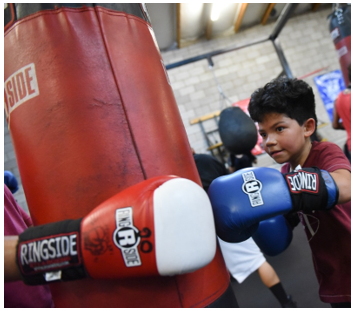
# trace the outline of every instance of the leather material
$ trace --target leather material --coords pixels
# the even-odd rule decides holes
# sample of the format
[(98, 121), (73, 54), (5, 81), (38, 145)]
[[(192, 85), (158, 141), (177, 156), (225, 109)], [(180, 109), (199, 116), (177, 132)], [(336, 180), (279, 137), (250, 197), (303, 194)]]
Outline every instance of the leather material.
[(199, 185), (187, 179), (170, 176), (160, 176), (143, 181), (120, 192), (97, 207), (87, 216), (83, 220), (81, 224), (81, 248), (84, 265), (87, 272), (92, 278), (105, 279), (137, 277), (161, 275), (168, 276), (181, 274), (194, 271), (209, 264), (215, 255), (216, 245), (216, 239), (212, 209), (207, 194)]
[(345, 83), (347, 87), (351, 84), (348, 71), (348, 67), (351, 63), (351, 4), (343, 4), (334, 9), (328, 17), (328, 26), (330, 34), (336, 49), (340, 64), (342, 73)]
[(231, 283), (229, 283), (229, 285), (227, 289), (221, 297), (217, 300), (208, 306), (206, 307), (209, 308), (239, 308), (239, 306), (236, 297), (235, 297)]
[[(83, 218), (95, 207), (116, 193), (143, 180), (160, 175), (176, 175), (193, 180), (201, 185), (185, 131), (163, 63), (149, 24), (135, 16), (97, 6), (81, 8), (62, 8), (37, 12), (18, 21), (5, 32), (4, 44), (5, 64), (5, 109), (23, 186), (31, 215), (35, 225), (67, 219)], [(151, 277), (123, 280), (93, 280), (89, 279), (50, 285), (56, 307), (203, 307), (209, 305), (224, 293), (229, 283), (229, 275), (218, 247), (216, 256), (210, 264), (195, 272), (173, 277)]]
[(66, 8), (82, 8), (100, 6), (112, 10), (124, 12), (128, 14), (134, 15), (150, 23), (149, 17), (146, 13), (142, 5), (138, 5), (133, 3), (102, 3), (98, 4), (88, 3), (17, 3), (12, 5), (14, 10), (11, 10), (11, 6), (9, 5), (5, 7), (4, 22), (4, 26), (7, 26), (11, 20), (19, 20), (24, 18), (32, 14), (45, 10), (53, 10), (65, 7)]
[(286, 250), (289, 246), (293, 238), (293, 233), (291, 228), (284, 216), (278, 214), (278, 216), (261, 221), (257, 230), (252, 236), (253, 239), (257, 245), (263, 253), (269, 256), (275, 256), (280, 254)]
[(219, 177), (214, 180), (211, 184), (208, 192), (214, 213), (216, 228), (216, 232), (219, 238), (226, 242), (234, 243), (244, 241), (252, 235), (256, 230), (260, 221), (279, 215), (284, 214), (292, 210), (292, 202), (287, 185), (281, 173), (275, 169), (263, 167), (255, 167), (238, 170), (232, 174)]
[(255, 146), (257, 142), (258, 138), (258, 134), (256, 126), (253, 120), (239, 107), (229, 107), (222, 110), (220, 114), (219, 123), (219, 134), (225, 148), (231, 153), (236, 155), (239, 154), (245, 154), (250, 153)]

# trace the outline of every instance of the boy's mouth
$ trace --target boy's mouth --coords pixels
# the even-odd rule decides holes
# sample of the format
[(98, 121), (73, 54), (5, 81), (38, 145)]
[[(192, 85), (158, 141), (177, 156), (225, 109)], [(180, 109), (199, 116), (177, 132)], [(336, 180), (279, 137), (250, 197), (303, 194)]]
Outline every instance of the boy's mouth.
[(273, 157), (281, 153), (283, 150), (275, 150), (277, 151), (272, 151), (270, 152), (271, 156), (272, 157)]

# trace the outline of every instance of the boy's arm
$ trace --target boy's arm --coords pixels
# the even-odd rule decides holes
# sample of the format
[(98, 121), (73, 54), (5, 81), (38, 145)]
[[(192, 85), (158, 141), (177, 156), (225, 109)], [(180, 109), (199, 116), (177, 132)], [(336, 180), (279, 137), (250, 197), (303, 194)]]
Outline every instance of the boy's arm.
[(6, 282), (17, 281), (22, 280), (18, 267), (16, 263), (16, 248), (18, 241), (18, 236), (5, 236), (4, 239), (4, 281)]
[(337, 204), (342, 204), (347, 202), (351, 200), (351, 172), (345, 169), (338, 169), (338, 170), (331, 172), (330, 173), (333, 179), (334, 179), (339, 190), (339, 196)]
[(333, 110), (333, 114), (332, 127), (335, 129), (344, 129), (343, 124), (342, 126), (342, 122), (340, 122), (340, 117), (337, 112), (336, 109), (336, 101), (335, 101)]

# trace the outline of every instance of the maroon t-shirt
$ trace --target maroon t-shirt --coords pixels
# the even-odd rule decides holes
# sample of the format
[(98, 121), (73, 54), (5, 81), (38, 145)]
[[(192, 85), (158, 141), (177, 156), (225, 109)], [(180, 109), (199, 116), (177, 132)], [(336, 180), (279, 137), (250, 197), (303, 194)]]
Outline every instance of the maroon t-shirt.
[[(305, 230), (311, 249), (314, 266), (317, 278), (320, 286), (319, 291), (320, 299), (324, 302), (330, 303), (351, 301), (351, 202), (346, 202), (348, 203), (337, 205), (329, 211), (315, 211), (305, 214), (301, 212), (298, 213)], [(326, 171), (331, 172), (340, 169), (346, 169), (351, 171), (351, 165), (342, 151), (336, 144), (328, 142), (313, 142), (311, 151), (302, 168), (315, 166)], [(282, 173), (288, 173), (290, 169), (288, 162), (281, 169)]]
[[(54, 307), (51, 294), (48, 286), (27, 286), (21, 280), (16, 282), (9, 282), (4, 284), (4, 308), (45, 308)], [(5, 184), (4, 187), (4, 236), (14, 235), (18, 235), (24, 231), (27, 228), (32, 225), (31, 219), (16, 202), (12, 194)]]

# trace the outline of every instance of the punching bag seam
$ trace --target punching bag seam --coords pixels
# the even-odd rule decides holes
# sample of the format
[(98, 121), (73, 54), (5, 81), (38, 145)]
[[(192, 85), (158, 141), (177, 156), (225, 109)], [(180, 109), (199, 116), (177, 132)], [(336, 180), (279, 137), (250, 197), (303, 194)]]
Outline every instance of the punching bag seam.
[[(180, 302), (180, 306), (184, 307), (203, 307), (213, 302), (213, 298), (218, 299), (227, 289), (229, 285), (229, 281), (227, 281), (216, 291), (206, 297), (201, 301), (199, 301), (191, 306), (186, 305), (184, 306), (183, 301), (182, 292), (179, 287), (179, 277), (174, 277), (177, 289), (178, 298)], [(101, 18), (98, 14), (98, 12), (109, 15), (118, 16), (129, 19), (132, 19), (143, 24), (144, 25), (148, 25), (148, 23), (142, 19), (133, 15), (125, 13), (113, 11), (108, 9), (96, 6), (95, 9), (96, 10), (100, 28), (102, 33), (102, 37), (105, 45), (105, 39), (103, 35), (102, 24)], [(130, 122), (124, 104), (123, 98), (121, 96), (122, 100), (122, 107), (124, 111), (128, 125), (131, 137), (133, 138), (133, 142), (141, 169), (143, 173), (145, 179), (147, 179), (147, 175), (143, 167), (143, 165), (134, 136)], [(120, 92), (115, 73), (113, 71), (114, 79), (115, 79), (118, 91)], [(112, 63), (110, 54), (108, 54), (108, 58), (110, 63)]]
[[(110, 15), (122, 15), (126, 18), (129, 17), (129, 14), (120, 14), (122, 13), (114, 14), (110, 14), (113, 13), (106, 9), (101, 7), (95, 7), (95, 11), (99, 26), (102, 38), (110, 65), (115, 82), (115, 84), (120, 95), (121, 100), (121, 104), (127, 123), (130, 135), (131, 135), (132, 141), (140, 166), (143, 175), (145, 180), (147, 179), (147, 175), (144, 168), (140, 155), (136, 141), (133, 133), (131, 125), (125, 106), (123, 97), (121, 96), (121, 92), (119, 86), (116, 75), (114, 71), (111, 59), (111, 56), (107, 48), (106, 41), (104, 34), (102, 30), (102, 22), (99, 16), (98, 12), (102, 13), (103, 14), (107, 13)], [(140, 20), (142, 19), (136, 18)]]
[[(147, 19), (145, 20), (139, 16), (131, 13), (128, 13), (124, 11), (120, 11), (116, 9), (113, 9), (102, 6), (99, 4), (94, 4), (94, 7), (98, 9), (99, 10), (104, 10), (106, 14), (113, 15), (124, 15), (129, 18), (136, 18), (136, 19), (149, 24), (150, 26), (151, 24), (147, 21), (149, 20), (144, 11), (141, 7), (141, 4), (139, 4), (139, 7), (143, 16)], [(129, 16), (126, 16), (127, 15)]]
[[(228, 282), (227, 282), (224, 287), (225, 288), (221, 288), (201, 301), (189, 307), (192, 307), (190, 308), (202, 307), (206, 307), (211, 303), (215, 301), (223, 295), (226, 291), (230, 283)], [(209, 300), (216, 296), (217, 298), (215, 300), (209, 303), (204, 304), (206, 300)], [(221, 293), (221, 294), (218, 293), (222, 292)]]
[(120, 11), (116, 11), (102, 7), (98, 5), (95, 7), (97, 12), (98, 11), (99, 11), (108, 15), (115, 16), (126, 17), (124, 18), (132, 19), (145, 25), (147, 24), (147, 25), (151, 26), (148, 22), (137, 16)]
[(4, 36), (5, 36), (10, 32), (18, 25), (22, 23), (36, 18), (40, 16), (47, 15), (59, 14), (63, 11), (70, 11), (73, 13), (80, 13), (83, 11), (92, 11), (95, 9), (87, 7), (83, 8), (75, 8), (75, 9), (63, 7), (62, 8), (40, 11), (34, 13), (27, 16), (22, 19), (15, 21), (15, 23), (5, 32)]
[(181, 296), (181, 292), (178, 285), (179, 285), (178, 278), (176, 277), (174, 277), (175, 286), (177, 290), (178, 299), (181, 307), (184, 308), (186, 307), (183, 305), (183, 301)]
[[(5, 50), (10, 52), (13, 47), (12, 44), (14, 41), (18, 29), (21, 34), (21, 36), (31, 34), (30, 39), (30, 46), (36, 47), (38, 44), (37, 39), (35, 35), (33, 35), (33, 30), (43, 25), (42, 20), (51, 19), (55, 20), (60, 19), (61, 15), (71, 15), (69, 19), (75, 20), (76, 16), (78, 20), (81, 20), (81, 17), (85, 17), (87, 25), (91, 27), (94, 32), (94, 38), (99, 39), (99, 49), (96, 51), (101, 53), (100, 56), (104, 55), (104, 67), (103, 69), (106, 70), (109, 79), (108, 90), (109, 94), (109, 99), (114, 98), (108, 102), (109, 104), (117, 98), (121, 90), (125, 97), (125, 102), (118, 103), (119, 106), (122, 105), (122, 107), (119, 107), (119, 113), (118, 120), (114, 123), (107, 123), (108, 125), (111, 124), (114, 126), (111, 132), (109, 128), (106, 132), (105, 130), (107, 127), (102, 125), (102, 129), (105, 131), (100, 131), (104, 134), (107, 133), (109, 136), (114, 135), (114, 131), (116, 128), (119, 133), (123, 132), (124, 140), (126, 136), (126, 144), (131, 152), (131, 156), (139, 151), (140, 153), (136, 155), (138, 159), (133, 159), (133, 161), (129, 162), (129, 158), (125, 158), (125, 153), (118, 159), (119, 163), (127, 163), (125, 166), (123, 165), (124, 172), (122, 172), (121, 177), (126, 178), (129, 182), (133, 183), (136, 178), (146, 178), (145, 172), (143, 171), (142, 172), (144, 175), (143, 177), (141, 175), (141, 170), (145, 169), (147, 175), (150, 175), (150, 171), (153, 173), (157, 171), (158, 172), (174, 173), (175, 174), (179, 172), (182, 174), (189, 175), (193, 178), (193, 175), (198, 176), (197, 173), (196, 167), (194, 163), (191, 155), (188, 148), (189, 148), (186, 134), (185, 129), (182, 128), (182, 121), (176, 105), (174, 109), (167, 109), (167, 106), (161, 104), (162, 108), (166, 107), (165, 110), (161, 109), (158, 115), (162, 117), (165, 115), (168, 117), (168, 112), (173, 114), (177, 113), (178, 120), (176, 120), (174, 125), (174, 120), (168, 119), (164, 120), (169, 123), (168, 124), (167, 128), (178, 129), (183, 129), (182, 133), (174, 133), (180, 135), (172, 135), (177, 138), (170, 141), (177, 143), (175, 148), (180, 147), (181, 151), (185, 151), (185, 154), (189, 156), (187, 157), (184, 155), (178, 155), (181, 161), (175, 157), (171, 159), (163, 154), (160, 160), (155, 158), (157, 153), (155, 151), (154, 146), (148, 143), (148, 141), (138, 140), (140, 139), (139, 134), (139, 130), (146, 131), (144, 126), (141, 126), (141, 120), (146, 121), (146, 119), (138, 118), (136, 119), (140, 121), (135, 124), (134, 121), (134, 117), (132, 113), (130, 113), (129, 106), (130, 101), (127, 100), (124, 86), (126, 85), (119, 79), (120, 75), (120, 68), (118, 67), (113, 67), (116, 68), (115, 72), (110, 72), (114, 69), (111, 66), (109, 69), (109, 65), (113, 64), (115, 66), (117, 57), (115, 59), (113, 50), (110, 50), (110, 46), (113, 46), (115, 48), (120, 49), (122, 48), (114, 44), (114, 37), (111, 38), (108, 34), (108, 30), (112, 31), (112, 35), (114, 35), (114, 31), (116, 31), (116, 27), (114, 27), (116, 21), (121, 21), (122, 26), (130, 27), (126, 23), (135, 24), (132, 26), (138, 26), (136, 30), (142, 30), (142, 35), (147, 35), (148, 31), (146, 26), (150, 25), (142, 19), (134, 16), (130, 16), (125, 14), (113, 12), (109, 12), (105, 9), (99, 8), (93, 12), (94, 8), (78, 9), (74, 9), (60, 8), (62, 9), (47, 11), (49, 12), (37, 12), (30, 18), (21, 20), (13, 26), (19, 25), (19, 27), (15, 29), (15, 32), (11, 33), (7, 38), (6, 36), (6, 41), (10, 41), (11, 45)], [(55, 284), (49, 284), (52, 288), (53, 294), (55, 294), (55, 301), (57, 301), (64, 305), (70, 304), (74, 307), (79, 307), (83, 305), (89, 306), (91, 302), (95, 302), (92, 304), (99, 304), (108, 305), (115, 304), (123, 306), (125, 305), (129, 306), (133, 305), (140, 304), (140, 298), (136, 300), (136, 298), (130, 298), (139, 294), (139, 292), (144, 293), (141, 296), (141, 301), (146, 303), (148, 305), (156, 305), (154, 304), (161, 305), (175, 305), (180, 306), (180, 300), (182, 300), (182, 305), (186, 307), (194, 306), (199, 307), (203, 306), (208, 305), (221, 296), (226, 290), (229, 283), (229, 275), (226, 269), (219, 247), (217, 247), (217, 251), (215, 259), (206, 267), (199, 271), (195, 271), (192, 275), (183, 275), (173, 279), (173, 281), (168, 278), (159, 279), (152, 280), (152, 284), (148, 285), (148, 291), (153, 293), (157, 293), (157, 297), (151, 297), (150, 293), (146, 294), (146, 290), (145, 285), (151, 282), (148, 280), (143, 280), (139, 281), (139, 279), (127, 283), (125, 287), (123, 283), (115, 286), (115, 282), (98, 281), (96, 286), (96, 281), (86, 280), (82, 281), (82, 284), (79, 280), (77, 284), (70, 283), (64, 284), (59, 283)], [(90, 176), (94, 174), (96, 177), (96, 173), (101, 166), (93, 166), (92, 164), (92, 170), (88, 170), (91, 168), (87, 168), (83, 165), (77, 168), (74, 166), (77, 160), (73, 159), (73, 160), (68, 167), (78, 171), (74, 173), (74, 178), (70, 173), (70, 177), (75, 179), (75, 183), (71, 183), (76, 187), (71, 187), (70, 192), (61, 192), (66, 190), (66, 185), (70, 185), (71, 179), (69, 182), (69, 178), (65, 178), (67, 174), (63, 170), (63, 175), (58, 174), (54, 174), (55, 180), (50, 184), (51, 188), (51, 192), (47, 192), (47, 196), (51, 195), (56, 193), (55, 200), (60, 203), (56, 203), (59, 208), (57, 210), (61, 210), (59, 214), (53, 215), (55, 213), (48, 213), (52, 219), (54, 218), (62, 220), (62, 217), (72, 216), (77, 211), (80, 213), (84, 211), (86, 203), (90, 206), (92, 201), (90, 198), (93, 197), (90, 192), (86, 197), (85, 192), (91, 191), (92, 192), (100, 192), (99, 189), (103, 189), (101, 193), (105, 193), (106, 186), (102, 183), (100, 178), (97, 178), (92, 184), (84, 185), (85, 181), (87, 180), (91, 181)], [(52, 165), (58, 157), (53, 158), (54, 153), (56, 149), (50, 147), (55, 144), (57, 139), (50, 140), (46, 140), (47, 144), (41, 144), (42, 148), (40, 151), (36, 148), (32, 148), (31, 146), (27, 147), (27, 143), (17, 136), (16, 140), (17, 146), (17, 150), (25, 150), (25, 151), (29, 150), (31, 152), (24, 154), (20, 162), (22, 163), (22, 167), (20, 171), (24, 171), (25, 175), (30, 176), (31, 171), (39, 164), (41, 167), (45, 167), (45, 165), (51, 165), (49, 167), (51, 170), (54, 166)], [(82, 153), (77, 152), (80, 150), (87, 150), (80, 147), (82, 146), (85, 147), (91, 145), (92, 148), (91, 152), (87, 153), (87, 157), (90, 157), (91, 154), (99, 160), (102, 151), (104, 158), (104, 153), (108, 155), (110, 152), (113, 161), (116, 161), (116, 156), (113, 151), (118, 148), (106, 149), (108, 152), (102, 149), (97, 150), (100, 147), (103, 146), (99, 141), (97, 144), (92, 144), (88, 141), (84, 141), (77, 143), (79, 139), (84, 138), (89, 136), (85, 135), (80, 136), (82, 135), (76, 136), (72, 141), (72, 145), (73, 149), (72, 156), (80, 159)], [(39, 59), (41, 62), (41, 68), (47, 69), (48, 63), (44, 60), (53, 58), (52, 57), (48, 58), (49, 51), (50, 50), (46, 49), (43, 54), (39, 55), (39, 52), (34, 55), (35, 49), (31, 50), (32, 49), (19, 49), (19, 52), (21, 52), (21, 56), (25, 60), (33, 57), (35, 64)], [(17, 64), (23, 59), (15, 57), (16, 53), (8, 53), (9, 61), (6, 62), (6, 70), (13, 72), (12, 68), (17, 66)], [(65, 72), (66, 64), (62, 63), (63, 62), (59, 62), (54, 64), (60, 67), (60, 73), (57, 77), (62, 77)], [(72, 116), (75, 117), (72, 119), (73, 121), (78, 120), (80, 121), (84, 119), (78, 116), (78, 112), (83, 110), (73, 110), (69, 109), (69, 113), (73, 112)], [(72, 201), (72, 206), (77, 206), (77, 210), (76, 208), (75, 211), (65, 207), (60, 207), (61, 204), (65, 204), (64, 201), (69, 201), (70, 205)], [(32, 199), (33, 198), (37, 199), (39, 197), (43, 197), (43, 194), (39, 194), (39, 190), (30, 190), (27, 192), (33, 191)], [(53, 29), (48, 27), (45, 32), (46, 36), (50, 36), (49, 30), (54, 30), (59, 35), (61, 28), (57, 28)], [(47, 127), (35, 127), (33, 133), (36, 134), (40, 131), (45, 134), (47, 133), (42, 131), (47, 129)], [(66, 134), (68, 131), (58, 133), (58, 131), (55, 131), (54, 135), (51, 134), (50, 137), (65, 137), (61, 134)], [(114, 142), (116, 139), (110, 137), (103, 141), (103, 142), (107, 141), (109, 143), (110, 141), (112, 145), (116, 144), (119, 149), (121, 146)], [(107, 298), (108, 294), (114, 292), (109, 288), (118, 289), (115, 292), (115, 297), (111, 297), (111, 303)], [(86, 71), (84, 61), (82, 67), (84, 70), (77, 72), (81, 75), (85, 74), (86, 72), (91, 73), (91, 69)], [(82, 60), (78, 58), (78, 61), (86, 60), (91, 55), (86, 55), (86, 53), (82, 53)], [(43, 174), (40, 177), (42, 178), (36, 178), (36, 183), (46, 177), (45, 171), (49, 170), (43, 170)], [(89, 198), (82, 203), (77, 200), (81, 196)], [(41, 205), (43, 212), (46, 207), (44, 200), (42, 200), (39, 205), (40, 207)], [(44, 157), (48, 158), (48, 162), (44, 165), (44, 163), (40, 163), (40, 160)], [(75, 52), (75, 56), (76, 55), (80, 57), (82, 49), (78, 48)], [(31, 145), (37, 144), (38, 140), (40, 143), (40, 140), (34, 139), (29, 141)], [(120, 176), (114, 176), (111, 179), (114, 183), (117, 179), (120, 183)], [(87, 124), (83, 122), (82, 126), (79, 128), (85, 129), (92, 124)], [(160, 167), (159, 162), (162, 162), (163, 159), (165, 163), (162, 170), (158, 170)], [(57, 180), (59, 185), (59, 183), (64, 185), (59, 191), (56, 183)], [(153, 48), (152, 50), (152, 42), (148, 41), (151, 47), (152, 55), (156, 56)], [(79, 47), (93, 46), (95, 43), (94, 41), (89, 45), (79, 45)], [(106, 119), (103, 118), (96, 123), (99, 125), (103, 123)], [(124, 296), (122, 300), (117, 303), (115, 298), (119, 299), (120, 295)], [(21, 29), (26, 27), (31, 26), (30, 32), (24, 31), (27, 29)], [(41, 212), (40, 208), (36, 206), (36, 213), (40, 214)], [(113, 122), (115, 118), (108, 115), (109, 119), (107, 120)], [(30, 156), (32, 152), (36, 156), (33, 161)], [(149, 150), (150, 153), (145, 158), (145, 150)], [(95, 87), (89, 95), (93, 94), (94, 95), (96, 94)], [(60, 49), (55, 50), (58, 54), (64, 47), (61, 46)], [(123, 39), (131, 40), (132, 36), (128, 36)], [(173, 105), (175, 101), (173, 96), (170, 99)], [(64, 118), (68, 114), (64, 113), (59, 116)], [(110, 55), (104, 50), (108, 48), (109, 46), (109, 50)], [(71, 92), (65, 95), (66, 96), (71, 98)], [(28, 189), (34, 189), (32, 182), (32, 186), (28, 186)], [(95, 76), (90, 75), (90, 79), (94, 80)], [(123, 124), (123, 131), (120, 132), (121, 124)], [(149, 166), (151, 162), (155, 167), (150, 168)], [(136, 289), (130, 285), (137, 284)], [(114, 86), (114, 81), (115, 83), (119, 82), (119, 88), (118, 85)], [(126, 113), (129, 113), (129, 118), (130, 119), (126, 118)], [(63, 145), (67, 143), (62, 139), (61, 140)], [(144, 168), (141, 164), (141, 160), (144, 161)], [(166, 295), (158, 296), (165, 291)], [(154, 117), (156, 115), (156, 111), (152, 111)], [(136, 177), (134, 176), (135, 172), (140, 174)], [(164, 81), (164, 77), (163, 75), (159, 78)], [(105, 175), (105, 169), (101, 176), (104, 177)], [(105, 178), (104, 182), (108, 182), (111, 180), (106, 179)], [(177, 282), (177, 288), (175, 288), (174, 282)], [(81, 22), (78, 26), (78, 30), (80, 30)], [(131, 64), (135, 64), (139, 66), (141, 65), (135, 62)], [(47, 149), (53, 149), (49, 151), (45, 151), (47, 145)], [(166, 94), (163, 98), (169, 99)], [(97, 184), (96, 190), (92, 187)], [(157, 292), (156, 289), (161, 289), (161, 292)], [(67, 83), (60, 85), (66, 87)], [(160, 145), (164, 147), (163, 140)], [(93, 121), (93, 114), (90, 113), (89, 116), (92, 116)], [(18, 119), (19, 121), (24, 120), (24, 118)], [(44, 39), (42, 37), (40, 41), (41, 43)], [(43, 100), (43, 107), (46, 107), (44, 102)], [(133, 138), (137, 139), (132, 141), (127, 141), (133, 139)], [(27, 178), (29, 184), (31, 179)], [(210, 282), (204, 282), (204, 280), (212, 281)], [(109, 90), (110, 88), (112, 90), (111, 95)], [(152, 123), (152, 130), (155, 130)], [(26, 22), (22, 26), (21, 22)], [(86, 23), (81, 23), (85, 27)], [(168, 88), (168, 92), (173, 90)], [(174, 95), (171, 91), (169, 95)], [(99, 132), (95, 132), (98, 137)], [(41, 152), (41, 156), (39, 158), (39, 152)], [(135, 167), (140, 164), (140, 168)], [(170, 153), (173, 151), (170, 147)], [(71, 13), (78, 13), (80, 15), (74, 14)], [(46, 71), (42, 70), (43, 73), (46, 73)], [(52, 108), (58, 107), (53, 105)], [(116, 123), (121, 120), (120, 124)], [(138, 47), (138, 43), (134, 46)], [(157, 88), (156, 92), (160, 92)], [(86, 107), (82, 103), (82, 107)], [(30, 113), (30, 109), (28, 109), (28, 113)], [(122, 120), (125, 116), (126, 120)], [(142, 99), (140, 103), (144, 104), (143, 103)], [(158, 135), (157, 139), (161, 138)], [(57, 89), (60, 91), (61, 87)], [(53, 25), (57, 25), (54, 22)], [(85, 28), (82, 26), (82, 30)], [(99, 38), (101, 34), (102, 38)], [(23, 47), (20, 44), (19, 47)], [(127, 69), (132, 67), (126, 67)], [(102, 75), (104, 73), (102, 69)], [(105, 77), (103, 81), (106, 81)], [(129, 84), (129, 81), (125, 82)], [(87, 85), (91, 85), (88, 82)], [(98, 148), (94, 148), (96, 145)], [(169, 152), (168, 148), (163, 148), (168, 150)], [(127, 165), (131, 163), (131, 166)], [(96, 100), (95, 96), (93, 99)], [(179, 120), (180, 122), (180, 128), (179, 125)], [(87, 163), (92, 163), (90, 162), (84, 162)], [(10, 30), (14, 29), (12, 27)], [(148, 37), (149, 41), (151, 39)], [(98, 61), (96, 65), (94, 66), (98, 65)], [(90, 110), (91, 112), (95, 110)], [(154, 131), (158, 133), (159, 135), (158, 131)], [(135, 146), (137, 145), (139, 149)], [(100, 151), (99, 153), (95, 151), (98, 151)], [(85, 174), (88, 172), (90, 174)], [(45, 44), (42, 45), (45, 47)], [(104, 53), (107, 53), (105, 56)], [(127, 132), (130, 131), (130, 134)], [(200, 184), (200, 181), (197, 182)], [(31, 25), (33, 21), (33, 25)], [(111, 111), (110, 109), (107, 111)], [(48, 118), (50, 122), (51, 120)], [(132, 130), (134, 131), (132, 134)], [(132, 136), (134, 133), (134, 137)], [(97, 149), (94, 151), (93, 149)], [(25, 164), (29, 163), (29, 165)], [(81, 217), (81, 215), (77, 217)], [(106, 37), (102, 36), (105, 35)], [(54, 123), (51, 124), (55, 125)], [(113, 152), (109, 151), (112, 150)], [(93, 54), (96, 55), (96, 53)], [(156, 61), (157, 64), (157, 58)], [(131, 87), (131, 81), (130, 84)], [(40, 109), (43, 110), (43, 108)], [(123, 187), (123, 181), (122, 184)], [(202, 282), (202, 284), (199, 283)]]

